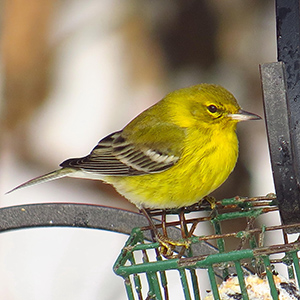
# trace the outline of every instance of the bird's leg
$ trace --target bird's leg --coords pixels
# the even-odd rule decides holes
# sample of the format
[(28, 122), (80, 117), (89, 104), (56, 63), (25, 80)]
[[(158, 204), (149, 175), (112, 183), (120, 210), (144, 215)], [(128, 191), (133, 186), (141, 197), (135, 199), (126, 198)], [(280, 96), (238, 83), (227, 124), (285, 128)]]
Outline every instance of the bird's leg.
[(214, 210), (216, 207), (216, 199), (214, 197), (210, 196), (205, 196), (202, 200), (202, 201), (205, 200), (210, 204), (212, 210)]
[(155, 225), (150, 216), (144, 207), (143, 208), (141, 205), (140, 210), (147, 219), (151, 229), (155, 234), (156, 236), (158, 232), (158, 231)]
[[(182, 208), (181, 207), (179, 216), (180, 224), (181, 234), (183, 239), (186, 240), (188, 236), (188, 232), (186, 224), (186, 221), (184, 213), (184, 208)], [(182, 257), (187, 247), (183, 246), (182, 247), (178, 255), (178, 257)]]
[[(161, 222), (162, 226), (162, 235), (158, 237), (158, 241), (160, 242), (161, 246), (160, 250), (161, 254), (165, 257), (171, 258), (173, 256), (173, 252), (175, 247), (176, 246), (169, 243), (170, 240), (168, 236), (167, 228), (166, 223), (167, 223), (166, 216), (166, 211), (164, 210), (162, 210)], [(162, 242), (163, 240), (163, 244)]]
[[(167, 258), (173, 257), (173, 252), (176, 246), (183, 246), (186, 248), (188, 248), (190, 244), (190, 241), (186, 240), (181, 241), (177, 240), (173, 240), (169, 238), (166, 234), (167, 230), (166, 229), (166, 224), (163, 225), (164, 228), (165, 226), (164, 233), (165, 234), (161, 234), (158, 230), (153, 221), (144, 207), (139, 208), (141, 211), (147, 219), (149, 223), (150, 227), (154, 233), (157, 241), (160, 243), (161, 247), (161, 254)], [(162, 220), (166, 221), (164, 216)]]
[(180, 211), (179, 218), (180, 222), (181, 234), (183, 239), (187, 238), (187, 233), (186, 222), (184, 212), (184, 208), (181, 208)]
[(163, 235), (167, 237), (168, 237), (168, 235), (166, 225), (166, 212), (164, 209), (162, 212), (162, 220), (161, 218), (162, 222), (162, 227)]
[[(167, 236), (161, 234), (158, 230), (150, 216), (144, 207), (141, 207), (140, 210), (144, 215), (147, 218), (149, 225), (151, 229), (154, 233), (156, 240), (160, 243), (161, 247), (161, 254), (167, 257), (170, 257), (173, 253), (173, 251), (175, 247), (173, 244), (169, 243), (169, 240)], [(165, 224), (164, 225), (163, 225), (165, 229), (166, 232)], [(165, 218), (164, 217), (164, 221), (165, 223)]]

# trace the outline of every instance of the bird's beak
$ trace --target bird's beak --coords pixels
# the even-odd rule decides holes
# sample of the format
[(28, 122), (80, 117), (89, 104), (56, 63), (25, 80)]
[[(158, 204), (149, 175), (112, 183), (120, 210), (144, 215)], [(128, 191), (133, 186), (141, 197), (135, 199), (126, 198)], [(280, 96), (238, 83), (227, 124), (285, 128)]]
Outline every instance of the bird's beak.
[(241, 109), (236, 113), (234, 114), (228, 114), (227, 116), (232, 119), (235, 120), (239, 121), (256, 120), (260, 120), (261, 118), (261, 117), (253, 113), (248, 112)]

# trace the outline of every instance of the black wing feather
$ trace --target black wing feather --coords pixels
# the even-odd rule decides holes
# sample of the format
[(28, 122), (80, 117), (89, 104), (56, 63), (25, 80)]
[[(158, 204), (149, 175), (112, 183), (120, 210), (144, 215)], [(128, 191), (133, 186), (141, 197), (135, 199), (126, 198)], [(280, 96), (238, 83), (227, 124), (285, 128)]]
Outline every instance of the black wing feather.
[(60, 164), (62, 168), (69, 167), (76, 168), (102, 175), (125, 176), (131, 176), (147, 174), (161, 172), (171, 167), (178, 161), (178, 157), (167, 155), (153, 149), (141, 149), (137, 148), (123, 137), (121, 131), (119, 131), (109, 135), (101, 140), (96, 147), (92, 150), (90, 154), (81, 158), (75, 158), (69, 159)]

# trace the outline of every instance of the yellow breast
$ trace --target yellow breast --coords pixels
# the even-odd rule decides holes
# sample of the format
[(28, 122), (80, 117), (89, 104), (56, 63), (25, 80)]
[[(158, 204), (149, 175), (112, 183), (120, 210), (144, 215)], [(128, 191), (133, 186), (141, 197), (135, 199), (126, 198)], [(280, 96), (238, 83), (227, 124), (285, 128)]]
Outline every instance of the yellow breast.
[(185, 141), (185, 146), (181, 157), (177, 164), (164, 172), (153, 174), (128, 177), (111, 177), (106, 180), (108, 183), (113, 184), (117, 191), (133, 203), (139, 207), (142, 206), (152, 208), (176, 208), (191, 205), (197, 202), (217, 188), (225, 181), (235, 166), (238, 154), (238, 143), (234, 128), (230, 130), (222, 131), (219, 130), (213, 131), (203, 139), (203, 134), (197, 130), (189, 132)]

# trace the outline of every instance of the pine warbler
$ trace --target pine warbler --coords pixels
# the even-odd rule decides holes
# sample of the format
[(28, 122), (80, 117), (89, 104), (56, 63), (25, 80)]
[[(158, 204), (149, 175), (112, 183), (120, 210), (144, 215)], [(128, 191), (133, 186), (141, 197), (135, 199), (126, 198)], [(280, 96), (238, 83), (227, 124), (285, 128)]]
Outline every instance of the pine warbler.
[(258, 116), (242, 110), (233, 95), (221, 86), (209, 84), (201, 84), (174, 91), (157, 103), (140, 114), (121, 130), (108, 135), (100, 141), (90, 154), (84, 157), (69, 159), (60, 164), (61, 169), (31, 180), (10, 191), (67, 176), (101, 180), (114, 186), (116, 190), (139, 208), (176, 208), (192, 205), (219, 187), (227, 178), (234, 168), (238, 157), (238, 142), (236, 134), (236, 126), (239, 121), (262, 119)]

